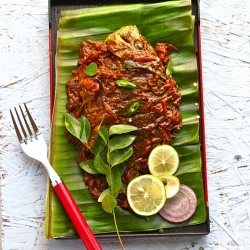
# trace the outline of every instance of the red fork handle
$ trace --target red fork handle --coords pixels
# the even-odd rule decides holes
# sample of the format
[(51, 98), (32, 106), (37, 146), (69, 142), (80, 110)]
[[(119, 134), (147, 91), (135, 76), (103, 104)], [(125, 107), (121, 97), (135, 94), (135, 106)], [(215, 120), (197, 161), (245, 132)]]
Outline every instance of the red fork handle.
[(83, 242), (87, 250), (100, 250), (102, 249), (90, 228), (78, 207), (68, 189), (64, 183), (65, 182), (62, 182), (54, 186), (54, 189), (63, 206), (67, 213), (75, 228)]

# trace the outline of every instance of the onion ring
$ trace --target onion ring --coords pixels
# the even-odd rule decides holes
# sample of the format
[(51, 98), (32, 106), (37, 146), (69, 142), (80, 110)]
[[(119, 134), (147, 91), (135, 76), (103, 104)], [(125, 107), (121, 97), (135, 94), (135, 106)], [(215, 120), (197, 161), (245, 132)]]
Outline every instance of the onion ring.
[(181, 183), (178, 193), (173, 197), (169, 199), (167, 199), (166, 203), (163, 208), (159, 211), (159, 214), (165, 219), (171, 222), (175, 223), (179, 223), (183, 222), (187, 220), (195, 213), (197, 205), (197, 199), (195, 194), (193, 190), (187, 186)]

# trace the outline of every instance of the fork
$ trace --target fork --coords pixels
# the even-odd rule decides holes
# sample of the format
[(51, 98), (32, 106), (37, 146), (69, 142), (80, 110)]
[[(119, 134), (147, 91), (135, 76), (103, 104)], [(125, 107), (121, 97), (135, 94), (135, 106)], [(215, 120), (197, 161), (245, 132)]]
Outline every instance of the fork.
[(16, 107), (14, 107), (15, 113), (15, 117), (11, 109), (10, 112), (13, 124), (19, 141), (23, 150), (28, 156), (37, 160), (41, 162), (45, 167), (49, 176), (52, 185), (58, 197), (72, 222), (81, 239), (88, 250), (100, 250), (102, 249), (90, 228), (77, 205), (65, 184), (58, 175), (50, 164), (47, 158), (47, 146), (45, 141), (37, 127), (25, 103), (24, 104), (25, 110), (27, 115), (29, 119), (30, 125), (28, 124), (28, 120), (25, 115), (20, 104), (19, 106), (23, 122), (22, 122)]

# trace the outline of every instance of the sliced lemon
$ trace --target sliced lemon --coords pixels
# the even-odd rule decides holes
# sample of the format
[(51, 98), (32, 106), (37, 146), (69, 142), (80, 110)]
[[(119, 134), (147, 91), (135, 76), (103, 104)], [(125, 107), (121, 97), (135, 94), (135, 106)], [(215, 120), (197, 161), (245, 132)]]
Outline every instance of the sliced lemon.
[(151, 152), (148, 159), (148, 165), (150, 173), (155, 176), (164, 175), (170, 175), (174, 174), (177, 170), (179, 165), (179, 158), (178, 154), (174, 148), (172, 146), (168, 145), (160, 145), (156, 147), (151, 151)]
[(176, 176), (170, 175), (160, 175), (162, 176), (158, 176), (158, 177), (163, 183), (165, 187), (166, 195), (166, 199), (171, 198), (177, 194), (179, 190), (180, 185), (180, 181), (179, 180)]
[(164, 184), (158, 178), (151, 175), (144, 175), (137, 177), (131, 181), (128, 185), (127, 190), (127, 196), (129, 204), (132, 210), (136, 213), (143, 216), (150, 216), (157, 213), (164, 205), (166, 201), (166, 194)]

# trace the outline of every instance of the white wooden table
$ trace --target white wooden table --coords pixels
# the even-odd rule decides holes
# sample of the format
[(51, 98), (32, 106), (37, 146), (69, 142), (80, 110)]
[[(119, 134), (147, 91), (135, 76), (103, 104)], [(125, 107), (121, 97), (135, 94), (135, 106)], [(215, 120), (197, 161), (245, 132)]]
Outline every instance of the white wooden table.
[[(249, 164), (250, 142), (250, 2), (246, 0), (201, 0), (200, 7), (204, 89), (207, 160), (209, 192), (209, 200), (211, 224), (211, 233), (206, 236), (178, 237), (131, 239), (124, 239), (124, 243), (127, 250), (141, 249), (170, 249), (194, 250), (207, 249), (235, 249), (246, 250), (250, 249), (250, 168)], [(50, 94), (49, 79), (48, 0), (0, 0), (0, 142), (1, 186), (2, 234), (2, 249), (6, 250), (85, 249), (79, 239), (61, 240), (45, 240), (44, 233), (44, 225), (47, 175), (39, 163), (29, 158), (22, 152), (12, 127), (9, 114), (9, 108), (24, 102), (28, 102), (32, 113), (40, 127), (43, 135), (48, 143), (49, 139), (49, 100)], [(121, 249), (115, 237), (113, 240), (100, 240), (103, 249)]]

